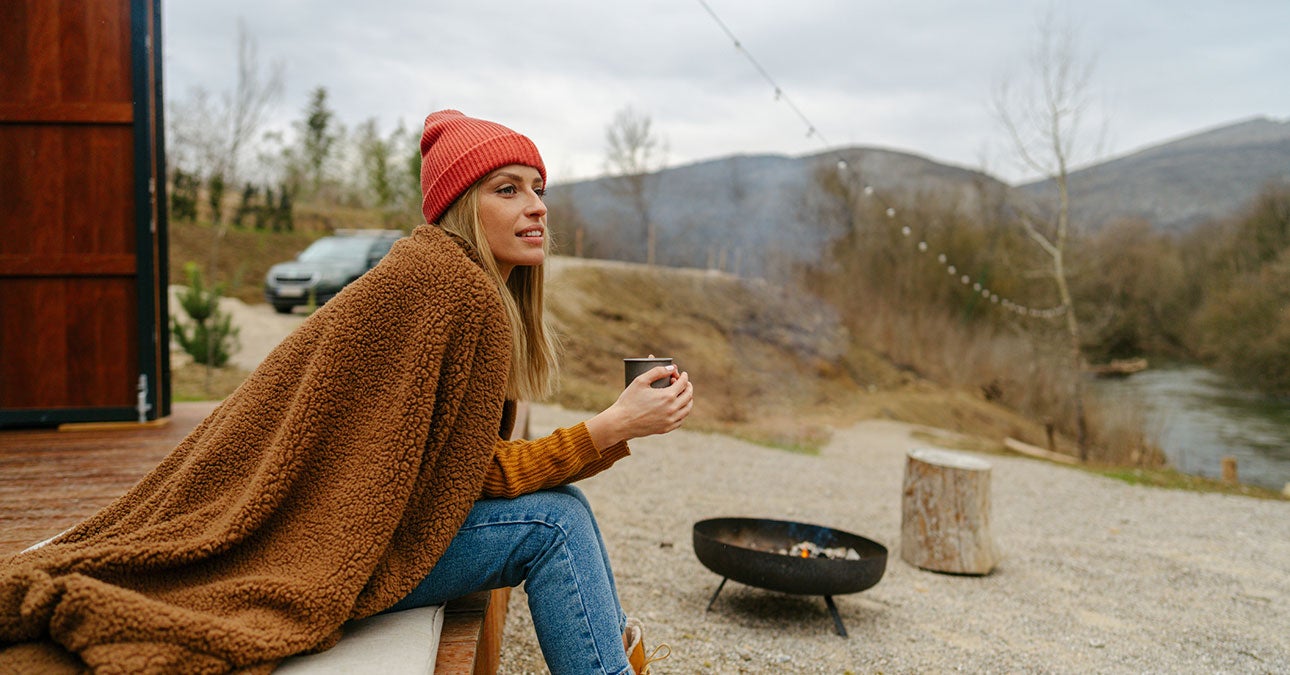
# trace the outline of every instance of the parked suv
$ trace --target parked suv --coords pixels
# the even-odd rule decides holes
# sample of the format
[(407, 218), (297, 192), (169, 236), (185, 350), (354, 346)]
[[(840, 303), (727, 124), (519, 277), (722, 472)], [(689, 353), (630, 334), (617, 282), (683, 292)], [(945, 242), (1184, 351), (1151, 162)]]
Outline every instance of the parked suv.
[(338, 230), (335, 235), (322, 238), (311, 244), (293, 261), (276, 264), (268, 270), (265, 280), (265, 297), (278, 313), (290, 313), (294, 307), (311, 303), (321, 305), (333, 297), (345, 286), (356, 279), (379, 262), (403, 233), (396, 230)]

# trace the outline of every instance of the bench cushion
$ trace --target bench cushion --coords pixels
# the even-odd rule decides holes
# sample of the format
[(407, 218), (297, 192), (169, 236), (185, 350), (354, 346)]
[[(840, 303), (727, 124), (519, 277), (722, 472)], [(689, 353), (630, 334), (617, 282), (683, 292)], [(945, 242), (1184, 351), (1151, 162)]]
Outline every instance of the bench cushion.
[(375, 616), (346, 624), (342, 638), (334, 647), (321, 653), (292, 657), (283, 661), (275, 671), (275, 675), (332, 675), (369, 673), (387, 675), (433, 675), (444, 618), (444, 606), (436, 605)]

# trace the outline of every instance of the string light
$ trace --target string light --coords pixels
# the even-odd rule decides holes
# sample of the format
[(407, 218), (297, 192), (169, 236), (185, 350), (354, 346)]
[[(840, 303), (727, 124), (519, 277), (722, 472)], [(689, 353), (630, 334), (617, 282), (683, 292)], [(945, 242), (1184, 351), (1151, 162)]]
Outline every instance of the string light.
[[(742, 44), (730, 29), (705, 0), (697, 0), (732, 42), (736, 50), (742, 54), (773, 89), (775, 102), (784, 102), (806, 126), (806, 138), (817, 138), (826, 149), (833, 146), (824, 135), (785, 92), (769, 73)], [(1046, 308), (1035, 308), (1010, 300), (991, 291), (979, 280), (974, 281), (969, 275), (965, 274), (958, 278), (963, 285), (973, 284), (973, 288), (992, 303), (1019, 315), (1037, 318), (1056, 318), (1068, 311), (1065, 305)], [(862, 179), (850, 166), (847, 160), (839, 156), (837, 160), (837, 168), (840, 173), (849, 173), (858, 184)], [(949, 276), (953, 277), (958, 274), (957, 267), (950, 262), (946, 254), (940, 252), (936, 259), (946, 270)], [(865, 184), (862, 191), (865, 197), (876, 198), (876, 189), (871, 185)], [(886, 217), (893, 220), (898, 213), (895, 208), (884, 204)], [(930, 248), (925, 240), (920, 240), (917, 245), (918, 252), (927, 252)], [(912, 236), (912, 229), (907, 225), (903, 225), (900, 232), (906, 237)]]

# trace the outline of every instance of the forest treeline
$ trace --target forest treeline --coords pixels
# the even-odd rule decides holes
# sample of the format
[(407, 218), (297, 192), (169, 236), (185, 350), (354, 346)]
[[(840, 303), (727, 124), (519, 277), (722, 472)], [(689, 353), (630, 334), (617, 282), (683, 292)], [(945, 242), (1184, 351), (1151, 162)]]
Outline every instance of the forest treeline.
[[(420, 130), (400, 126), (383, 132), (374, 116), (351, 128), (338, 118), (325, 87), (314, 88), (298, 119), (291, 123), (291, 133), (263, 129), (263, 122), (246, 122), (264, 118), (263, 100), (216, 102), (200, 90), (170, 105), (167, 141), (169, 210), (171, 218), (275, 231), (309, 230), (319, 222), (331, 227), (346, 227), (353, 223), (333, 223), (325, 211), (342, 208), (347, 214), (365, 210), (364, 222), (400, 229), (420, 211)], [(309, 217), (299, 224), (296, 216), (303, 210)]]
[[(1239, 212), (1184, 232), (1162, 231), (1141, 220), (1128, 219), (1106, 223), (1095, 231), (1073, 233), (1067, 265), (1073, 307), (1083, 325), (1081, 350), (1090, 364), (1136, 357), (1207, 364), (1266, 394), (1290, 396), (1290, 185), (1270, 184)], [(1019, 216), (1005, 195), (981, 193), (972, 201), (927, 194), (906, 197), (891, 217), (886, 204), (851, 195), (851, 188), (824, 170), (817, 175), (817, 194), (803, 205), (816, 218), (849, 218), (846, 234), (828, 248), (827, 263), (800, 271), (808, 286), (846, 310), (857, 333), (867, 335), (897, 358), (916, 338), (909, 333), (884, 339), (873, 335), (875, 318), (890, 315), (936, 320), (973, 333), (984, 332), (1004, 341), (1025, 336), (1027, 347), (1011, 349), (1012, 361), (1026, 361), (1056, 343), (1059, 319), (1017, 315), (955, 280), (906, 233), (912, 231), (933, 250), (946, 254), (968, 278), (987, 281), (992, 292), (1032, 308), (1058, 305), (1046, 263), (1017, 220)], [(941, 340), (945, 331), (926, 337)], [(910, 359), (927, 365), (928, 358)]]

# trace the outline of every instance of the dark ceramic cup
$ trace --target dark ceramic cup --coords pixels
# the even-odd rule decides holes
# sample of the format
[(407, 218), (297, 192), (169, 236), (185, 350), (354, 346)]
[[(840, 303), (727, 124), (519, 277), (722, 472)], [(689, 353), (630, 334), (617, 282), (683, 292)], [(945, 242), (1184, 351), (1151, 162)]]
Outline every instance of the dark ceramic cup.
[[(623, 358), (625, 371), (625, 388), (638, 376), (658, 366), (664, 366), (673, 364), (673, 358), (662, 358), (651, 357), (647, 358)], [(650, 386), (654, 388), (667, 388), (670, 384), (670, 375), (651, 382)]]

